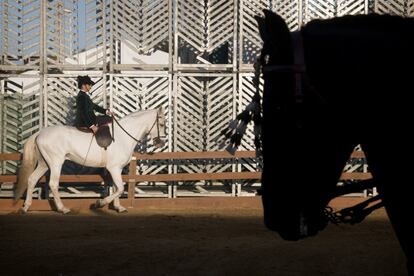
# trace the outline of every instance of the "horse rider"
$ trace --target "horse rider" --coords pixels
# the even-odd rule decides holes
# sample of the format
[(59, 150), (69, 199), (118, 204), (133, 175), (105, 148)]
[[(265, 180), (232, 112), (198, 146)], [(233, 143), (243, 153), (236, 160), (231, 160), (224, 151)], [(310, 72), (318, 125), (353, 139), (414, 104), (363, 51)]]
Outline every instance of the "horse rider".
[[(105, 109), (96, 104), (92, 102), (88, 93), (91, 89), (91, 87), (95, 84), (88, 75), (84, 76), (77, 76), (78, 87), (80, 90), (76, 98), (76, 113), (75, 126), (80, 129), (90, 129), (95, 135), (98, 130), (98, 127), (112, 122), (112, 118), (113, 114), (109, 109)], [(94, 111), (106, 115), (100, 116), (96, 116)]]

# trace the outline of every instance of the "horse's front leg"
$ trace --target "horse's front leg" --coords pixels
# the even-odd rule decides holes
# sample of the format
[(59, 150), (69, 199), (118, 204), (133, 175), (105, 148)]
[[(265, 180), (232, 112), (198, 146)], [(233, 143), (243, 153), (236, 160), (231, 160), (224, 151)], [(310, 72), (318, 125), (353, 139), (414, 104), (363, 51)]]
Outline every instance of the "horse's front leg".
[(119, 212), (124, 212), (128, 210), (119, 204), (119, 198), (122, 194), (124, 190), (124, 187), (121, 174), (122, 170), (123, 169), (117, 168), (108, 168), (108, 170), (111, 174), (115, 189), (114, 193), (104, 198), (97, 201), (96, 206), (97, 207), (99, 208), (104, 206), (114, 201), (114, 209), (118, 211)]
[[(119, 212), (127, 212), (127, 209), (124, 207), (120, 205), (120, 199), (119, 197), (115, 197), (113, 201), (113, 209)], [(115, 184), (113, 187), (114, 188), (114, 192), (116, 192), (118, 189)]]

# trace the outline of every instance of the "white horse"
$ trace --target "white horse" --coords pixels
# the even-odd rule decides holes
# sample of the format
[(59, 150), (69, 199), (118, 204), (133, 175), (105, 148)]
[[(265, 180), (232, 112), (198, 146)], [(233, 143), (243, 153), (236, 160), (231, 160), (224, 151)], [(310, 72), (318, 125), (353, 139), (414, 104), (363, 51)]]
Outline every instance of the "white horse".
[(49, 186), (52, 191), (57, 210), (65, 214), (71, 211), (63, 205), (58, 192), (59, 180), (62, 166), (66, 158), (79, 164), (91, 167), (105, 167), (110, 173), (114, 183), (115, 193), (97, 201), (96, 207), (102, 207), (113, 201), (114, 209), (121, 213), (127, 210), (119, 204), (119, 198), (124, 190), (124, 186), (121, 175), (122, 170), (130, 161), (137, 143), (141, 141), (149, 134), (153, 139), (155, 147), (162, 147), (164, 143), (159, 137), (165, 137), (165, 122), (164, 111), (162, 107), (157, 109), (134, 112), (126, 116), (119, 121), (119, 125), (114, 122), (115, 141), (105, 149), (99, 147), (91, 133), (82, 132), (71, 126), (53, 126), (45, 128), (28, 139), (24, 147), (22, 163), (19, 172), (17, 184), (15, 191), (15, 200), (19, 199), (27, 188), (26, 197), (22, 211), (27, 212), (32, 203), (32, 195), (34, 187), (40, 178), (50, 169), (50, 175)]

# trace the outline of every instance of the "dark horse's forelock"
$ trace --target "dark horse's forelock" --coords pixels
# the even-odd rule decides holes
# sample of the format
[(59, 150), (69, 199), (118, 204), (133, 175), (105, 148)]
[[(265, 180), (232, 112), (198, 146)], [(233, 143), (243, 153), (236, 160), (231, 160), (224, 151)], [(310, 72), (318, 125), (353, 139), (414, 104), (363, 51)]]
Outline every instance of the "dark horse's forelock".
[[(279, 233), (284, 239), (294, 240), (313, 235), (324, 228), (328, 221), (325, 208), (331, 199), (341, 193), (336, 186), (345, 164), (356, 145), (360, 144), (365, 153), (373, 180), (379, 191), (394, 229), (410, 264), (413, 260), (414, 250), (409, 223), (414, 209), (410, 202), (411, 196), (405, 190), (412, 181), (410, 172), (414, 166), (413, 159), (406, 160), (406, 153), (414, 153), (414, 136), (410, 130), (414, 111), (411, 102), (406, 100), (408, 95), (414, 91), (412, 83), (413, 71), (408, 65), (414, 64), (414, 19), (383, 15), (368, 15), (348, 16), (327, 20), (316, 20), (309, 23), (296, 34), (301, 42), (304, 60), (300, 65), (303, 71), (297, 71), (297, 45), (292, 45), (292, 35), (281, 16), (265, 10), (265, 17), (256, 17), (261, 37), (264, 42), (260, 60), (264, 79), (262, 131), (260, 136), (263, 147), (262, 197), (264, 210), (264, 220), (267, 227)], [(298, 99), (298, 86), (301, 91)]]

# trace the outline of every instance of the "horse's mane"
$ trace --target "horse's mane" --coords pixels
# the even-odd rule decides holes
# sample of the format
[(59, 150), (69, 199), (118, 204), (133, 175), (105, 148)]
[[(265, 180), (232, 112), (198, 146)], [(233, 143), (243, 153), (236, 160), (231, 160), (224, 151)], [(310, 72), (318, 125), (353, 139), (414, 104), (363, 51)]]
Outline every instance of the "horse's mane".
[(124, 116), (121, 120), (132, 118), (139, 116), (147, 112), (152, 111), (152, 109), (148, 109), (150, 110), (140, 110), (132, 112)]

